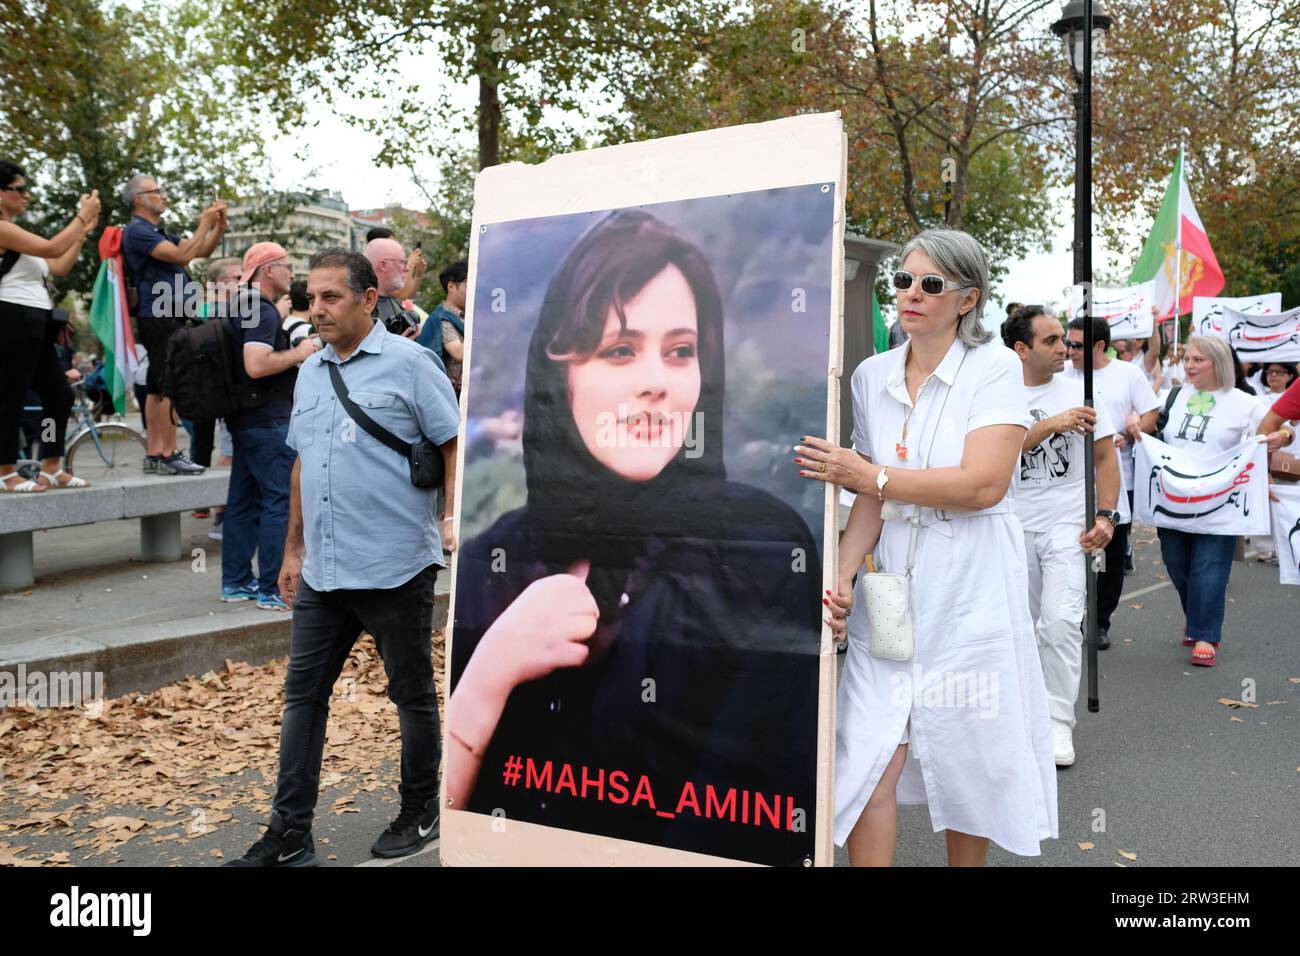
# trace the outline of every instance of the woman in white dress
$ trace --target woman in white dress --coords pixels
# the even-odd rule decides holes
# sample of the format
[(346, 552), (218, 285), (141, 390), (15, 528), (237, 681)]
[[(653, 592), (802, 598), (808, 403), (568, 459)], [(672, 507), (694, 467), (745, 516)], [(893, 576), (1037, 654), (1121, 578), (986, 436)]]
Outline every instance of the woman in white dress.
[[(1031, 418), (1020, 361), (982, 326), (980, 316), (988, 295), (987, 259), (976, 239), (956, 230), (927, 230), (904, 246), (902, 270), (894, 274), (899, 320), (911, 337), (902, 347), (864, 360), (852, 377), (855, 419), (852, 451), (809, 436), (796, 448), (802, 475), (859, 491), (839, 546), (838, 593), (825, 598), (837, 639), (848, 629), (849, 650), (838, 692), (835, 770), (835, 842), (846, 845), (853, 865), (891, 865), (894, 854), (898, 803), (928, 803), (933, 829), (946, 831), (949, 865), (984, 865), (990, 840), (1018, 855), (1038, 855), (1040, 840), (1057, 836), (1056, 785), (1048, 703), (1028, 607), (1028, 583), (1022, 528), (1009, 507), (1013, 472)], [(904, 572), (913, 512), (920, 522), (910, 601), (915, 649), (908, 662), (879, 659), (868, 654), (869, 630), (859, 571), (873, 552), (877, 571)]]

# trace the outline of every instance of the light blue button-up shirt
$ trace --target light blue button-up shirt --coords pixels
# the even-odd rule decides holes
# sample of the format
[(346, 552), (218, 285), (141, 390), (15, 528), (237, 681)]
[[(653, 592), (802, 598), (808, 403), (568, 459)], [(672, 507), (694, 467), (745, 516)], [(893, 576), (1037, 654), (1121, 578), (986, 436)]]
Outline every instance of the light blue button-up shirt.
[(350, 396), (374, 421), (406, 442), (416, 443), (424, 436), (440, 446), (457, 435), (460, 411), (449, 381), (429, 350), (410, 340), (389, 333), (378, 321), (353, 354), (342, 362), (331, 345), (309, 357), (299, 369), (287, 442), (298, 453), (305, 550), (302, 577), (313, 590), (393, 588), (404, 583), (430, 564), (445, 565), (436, 513), (436, 489), (420, 489), (411, 485), (407, 460), (366, 433), (352, 421), (335, 394), (326, 362), (335, 362)]

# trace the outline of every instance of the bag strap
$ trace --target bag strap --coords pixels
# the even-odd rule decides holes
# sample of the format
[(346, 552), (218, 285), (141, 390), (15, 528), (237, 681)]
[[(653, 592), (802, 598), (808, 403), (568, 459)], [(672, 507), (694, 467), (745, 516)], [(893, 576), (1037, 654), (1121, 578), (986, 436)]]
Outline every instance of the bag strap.
[(11, 249), (4, 253), (3, 257), (0, 257), (0, 281), (12, 269), (17, 262), (21, 254), (16, 250)]
[[(958, 376), (970, 351), (969, 346), (959, 362), (958, 370), (954, 374), (953, 383), (947, 387), (935, 422), (925, 460), (922, 468), (928, 468), (932, 455), (934, 443), (941, 426), (942, 417)], [(905, 575), (910, 581), (914, 567), (919, 533), (921, 506), (916, 505), (912, 515), (909, 519), (911, 526)]]
[(336, 362), (324, 362), (328, 367), (331, 380), (334, 390), (349, 417), (369, 435), (409, 460), (413, 445), (402, 440), (376, 423), (350, 399), (348, 390), (343, 381)]
[(1179, 385), (1173, 387), (1167, 397), (1163, 408), (1161, 412), (1158, 416), (1156, 433), (1162, 436), (1164, 429), (1167, 425), (1174, 404), (1183, 386)]

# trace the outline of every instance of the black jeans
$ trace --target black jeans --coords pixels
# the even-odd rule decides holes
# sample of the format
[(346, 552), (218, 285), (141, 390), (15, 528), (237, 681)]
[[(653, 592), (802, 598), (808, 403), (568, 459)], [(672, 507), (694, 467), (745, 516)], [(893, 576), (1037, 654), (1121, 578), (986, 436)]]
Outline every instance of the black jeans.
[(45, 422), (53, 421), (51, 441), (40, 440), (37, 452), (38, 459), (63, 458), (66, 430), (75, 398), (53, 345), (60, 327), (49, 318), (50, 311), (0, 302), (0, 465), (16, 464), (19, 450), (19, 425), (29, 388), (38, 393), (43, 408), (41, 433), (45, 433)]
[(1113, 536), (1105, 551), (1105, 571), (1098, 574), (1097, 579), (1098, 611), (1098, 628), (1104, 630), (1109, 630), (1112, 615), (1117, 608), (1125, 583), (1124, 560), (1132, 524), (1120, 524), (1115, 527)]
[(188, 456), (193, 463), (207, 467), (211, 467), (211, 461), (214, 448), (214, 441), (217, 424), (217, 419), (194, 419), (188, 421), (187, 430), (192, 438)]
[(310, 829), (317, 800), (330, 698), (353, 644), (363, 629), (372, 635), (386, 669), (389, 696), (398, 709), (401, 738), (400, 796), (403, 807), (422, 807), (437, 796), (440, 734), (432, 659), (432, 619), (437, 565), (430, 565), (401, 586), (392, 589), (315, 591), (302, 581), (294, 603), (290, 662), (286, 678), (280, 747), (280, 765), (274, 806), (289, 829)]

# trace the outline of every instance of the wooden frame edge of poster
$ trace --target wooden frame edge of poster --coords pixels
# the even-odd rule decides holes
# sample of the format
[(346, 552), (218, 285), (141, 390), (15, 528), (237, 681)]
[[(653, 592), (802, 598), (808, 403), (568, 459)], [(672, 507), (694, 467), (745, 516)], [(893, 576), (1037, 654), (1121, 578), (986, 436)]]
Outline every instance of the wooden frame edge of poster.
[[(845, 195), (847, 180), (847, 140), (839, 111), (691, 133), (555, 156), (538, 165), (512, 163), (481, 170), (476, 177), (468, 262), (465, 347), (456, 474), (456, 489), (463, 487), (468, 402), (473, 384), (473, 325), (480, 237), (490, 223), (747, 192), (796, 185), (783, 169), (813, 167), (819, 175), (806, 175), (802, 183), (827, 182), (836, 189), (832, 247), (832, 303), (828, 323), (829, 347), (827, 439), (839, 443), (839, 377), (842, 358)], [(747, 862), (494, 817), (447, 807), (445, 775), (440, 784), (441, 821), (440, 862), (447, 866), (589, 865), (594, 866), (752, 866)], [(816, 825), (814, 837), (814, 865), (831, 866), (833, 853), (833, 738), (836, 657), (828, 626), (823, 625), (819, 663)], [(834, 582), (838, 536), (838, 489), (828, 484), (823, 519), (823, 581)], [(452, 554), (448, 614), (444, 632), (444, 668), (440, 679), (447, 702), (460, 547)], [(694, 148), (707, 139), (710, 149), (763, 158), (764, 167), (702, 162), (696, 149), (682, 151), (687, 139)], [(453, 524), (459, 546), (461, 529), (459, 502)], [(604, 176), (592, 176), (593, 159), (606, 168)], [(505, 831), (512, 837), (494, 848), (491, 842)], [(688, 170), (690, 177), (672, 177), (672, 172)], [(513, 184), (526, 181), (531, 188), (520, 190)]]

